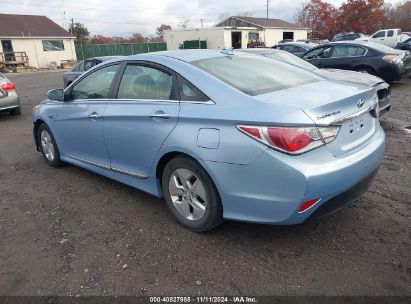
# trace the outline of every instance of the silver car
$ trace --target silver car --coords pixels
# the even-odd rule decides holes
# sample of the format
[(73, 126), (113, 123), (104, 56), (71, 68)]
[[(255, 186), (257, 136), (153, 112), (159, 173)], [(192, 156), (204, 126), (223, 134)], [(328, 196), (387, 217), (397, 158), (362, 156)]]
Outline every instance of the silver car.
[(20, 103), (19, 97), (15, 89), (16, 87), (14, 83), (13, 83), (2, 74), (0, 72), (0, 111), (6, 111), (10, 112), (15, 115), (19, 115), (21, 114)]
[(64, 88), (68, 87), (71, 83), (86, 71), (95, 66), (105, 61), (115, 58), (119, 56), (104, 56), (100, 57), (96, 57), (87, 59), (82, 61), (76, 65), (73, 69), (69, 71), (64, 73), (63, 78), (64, 84)]

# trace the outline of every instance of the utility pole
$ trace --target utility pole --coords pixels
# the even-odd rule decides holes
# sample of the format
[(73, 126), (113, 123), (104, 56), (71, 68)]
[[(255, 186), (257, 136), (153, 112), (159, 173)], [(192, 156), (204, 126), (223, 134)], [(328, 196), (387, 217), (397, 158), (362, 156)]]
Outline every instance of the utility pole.
[(265, 7), (266, 5), (266, 17), (268, 20), (269, 16), (269, 6), (270, 0), (267, 0), (266, 3)]
[(69, 19), (71, 20), (70, 31), (71, 34), (73, 34), (74, 24), (74, 19), (73, 18)]

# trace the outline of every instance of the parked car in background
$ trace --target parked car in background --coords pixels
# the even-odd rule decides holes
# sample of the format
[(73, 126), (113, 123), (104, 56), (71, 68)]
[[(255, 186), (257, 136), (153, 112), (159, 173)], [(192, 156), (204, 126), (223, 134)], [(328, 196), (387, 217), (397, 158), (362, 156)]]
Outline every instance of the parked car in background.
[(398, 45), (394, 48), (396, 49), (403, 50), (407, 50), (411, 52), (411, 37), (406, 40), (397, 44)]
[(105, 61), (118, 57), (119, 56), (104, 56), (100, 57), (96, 57), (84, 60), (79, 63), (71, 70), (67, 72), (65, 72), (63, 76), (64, 86), (65, 87), (69, 86), (75, 79), (91, 68)]
[(366, 36), (356, 39), (357, 40), (366, 41), (380, 44), (388, 46), (393, 48), (400, 42), (406, 38), (402, 34), (401, 29), (386, 29), (378, 31), (370, 36)]
[(293, 42), (293, 39), (284, 39), (282, 40), (281, 40), (277, 43), (279, 44), (289, 42)]
[(320, 68), (327, 68), (351, 70), (374, 75), (383, 79), (387, 82), (399, 80), (411, 73), (411, 56), (409, 52), (394, 49), (383, 45), (367, 42), (356, 41), (354, 42), (334, 42), (319, 46), (305, 53), (302, 58)]
[(340, 33), (334, 36), (331, 42), (343, 41), (354, 40), (363, 37), (363, 35), (359, 33), (350, 32), (348, 33)]
[(287, 43), (282, 43), (272, 47), (272, 48), (281, 50), (286, 51), (290, 53), (300, 57), (309, 50), (317, 46), (317, 44), (301, 42), (285, 42)]
[(21, 114), (20, 101), (19, 97), (16, 91), (16, 87), (15, 84), (10, 81), (10, 80), (6, 78), (6, 76), (0, 73), (0, 111), (6, 111), (10, 112), (15, 115), (19, 115)]
[(53, 90), (48, 93), (48, 99), (33, 109), (33, 133), (37, 146), (50, 166), (59, 166), (62, 161), (77, 165), (165, 199), (168, 207), (179, 223), (194, 231), (207, 231), (219, 225), (224, 218), (252, 222), (275, 224), (298, 224), (311, 217), (316, 217), (335, 212), (366, 191), (383, 159), (385, 136), (378, 119), (378, 98), (375, 89), (361, 85), (328, 80), (308, 70), (262, 56), (214, 50), (180, 50), (124, 57), (100, 64), (80, 77), (65, 90)]
[(391, 107), (391, 90), (389, 85), (380, 78), (373, 75), (346, 70), (334, 69), (320, 69), (308, 62), (298, 57), (287, 52), (275, 49), (264, 48), (262, 49), (238, 49), (233, 52), (242, 52), (259, 55), (288, 63), (295, 66), (309, 70), (327, 79), (337, 81), (343, 81), (349, 83), (359, 84), (370, 87), (375, 88), (378, 96), (379, 109), (379, 116), (383, 116), (389, 112)]

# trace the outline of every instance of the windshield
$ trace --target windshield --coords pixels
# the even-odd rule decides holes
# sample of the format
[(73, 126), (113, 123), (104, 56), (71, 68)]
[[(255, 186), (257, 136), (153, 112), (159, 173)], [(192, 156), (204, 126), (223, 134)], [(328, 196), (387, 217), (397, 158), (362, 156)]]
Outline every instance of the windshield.
[(268, 53), (264, 55), (264, 56), (282, 61), (299, 67), (313, 71), (318, 69), (313, 65), (302, 59), (296, 56), (286, 52), (274, 52), (272, 53)]
[(192, 62), (193, 65), (207, 72), (244, 93), (253, 96), (298, 86), (322, 80), (323, 79), (312, 72), (284, 62), (270, 59), (264, 56), (236, 54), (236, 55), (212, 58)]

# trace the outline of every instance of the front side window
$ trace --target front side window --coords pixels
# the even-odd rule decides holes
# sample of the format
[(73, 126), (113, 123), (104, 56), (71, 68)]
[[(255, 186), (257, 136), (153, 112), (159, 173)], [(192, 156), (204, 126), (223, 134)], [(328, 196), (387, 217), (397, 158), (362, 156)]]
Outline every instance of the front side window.
[(332, 46), (325, 46), (327, 47), (322, 47), (315, 49), (308, 53), (304, 56), (304, 59), (310, 59), (325, 58), (329, 58), (331, 54)]
[(88, 75), (84, 78), (79, 81), (73, 88), (71, 92), (71, 100), (90, 99), (102, 99), (107, 98), (110, 88), (119, 66), (118, 64), (114, 65), (111, 65), (97, 70)]
[(93, 60), (85, 60), (84, 69), (84, 71), (86, 71), (90, 69), (92, 66), (93, 68)]
[(380, 31), (376, 33), (371, 37), (374, 38), (381, 38), (385, 37), (385, 31)]
[(150, 67), (138, 65), (128, 65), (125, 70), (118, 91), (117, 98), (122, 99), (139, 99), (162, 100), (168, 100), (172, 99), (173, 77), (169, 74), (160, 70)]
[(43, 40), (42, 42), (44, 51), (64, 51), (64, 44), (63, 40)]
[(253, 96), (298, 86), (323, 80), (322, 78), (308, 70), (297, 67), (281, 61), (275, 60), (262, 56), (258, 56), (242, 54), (235, 54), (237, 55), (211, 58), (195, 61), (192, 64), (244, 93)]
[(84, 70), (84, 61), (81, 61), (80, 63), (75, 66), (72, 70), (72, 72), (83, 72)]

